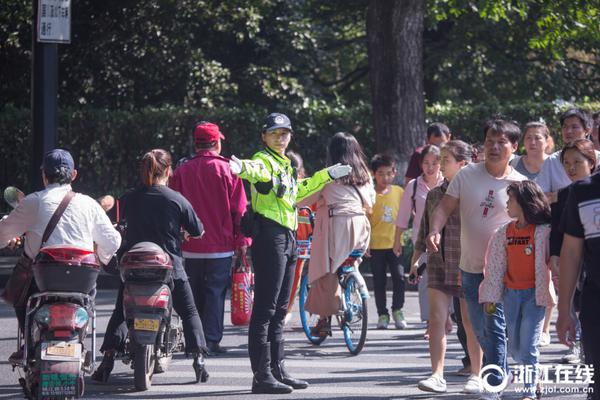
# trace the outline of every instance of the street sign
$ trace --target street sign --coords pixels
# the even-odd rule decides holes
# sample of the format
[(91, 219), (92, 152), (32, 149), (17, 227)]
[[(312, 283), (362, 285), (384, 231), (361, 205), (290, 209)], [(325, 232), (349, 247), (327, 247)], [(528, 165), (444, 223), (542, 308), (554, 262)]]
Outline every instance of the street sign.
[(51, 43), (70, 43), (71, 37), (71, 0), (38, 0), (37, 40), (40, 42)]

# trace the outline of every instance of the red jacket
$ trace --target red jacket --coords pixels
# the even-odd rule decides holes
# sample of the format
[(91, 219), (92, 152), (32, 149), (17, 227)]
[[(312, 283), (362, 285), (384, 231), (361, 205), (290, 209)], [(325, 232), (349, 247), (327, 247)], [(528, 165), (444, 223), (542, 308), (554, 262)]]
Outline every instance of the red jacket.
[(190, 202), (205, 228), (205, 235), (200, 239), (191, 239), (182, 245), (182, 251), (198, 253), (219, 253), (233, 251), (237, 247), (250, 245), (250, 239), (242, 235), (240, 231), (240, 220), (246, 210), (247, 201), (245, 191), (241, 179), (232, 174), (226, 158), (219, 156), (216, 152), (201, 150), (192, 158), (177, 168), (174, 172), (169, 184), (171, 188), (179, 192)]

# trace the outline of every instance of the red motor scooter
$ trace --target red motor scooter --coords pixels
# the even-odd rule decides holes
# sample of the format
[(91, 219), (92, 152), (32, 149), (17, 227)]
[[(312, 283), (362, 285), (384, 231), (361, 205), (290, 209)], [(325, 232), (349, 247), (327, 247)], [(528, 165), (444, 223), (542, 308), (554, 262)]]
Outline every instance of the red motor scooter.
[[(35, 281), (40, 291), (28, 298), (23, 336), (19, 331), (18, 347), (23, 349), (23, 358), (13, 363), (13, 368), (22, 369), (24, 375), (19, 380), (27, 399), (70, 399), (82, 397), (84, 390), (84, 373), (90, 373), (94, 368), (96, 320), (94, 304), (95, 283), (100, 269), (100, 264), (95, 252), (77, 248), (61, 246), (52, 246), (41, 249), (32, 266)], [(91, 351), (85, 348), (85, 339), (90, 329), (92, 336)]]
[[(184, 350), (183, 330), (180, 318), (173, 310), (170, 284), (173, 268), (170, 257), (160, 246), (150, 242), (142, 242), (133, 246), (121, 259), (120, 268), (121, 278), (124, 284), (123, 295), (123, 305), (128, 334), (125, 346), (125, 354), (120, 355), (125, 363), (131, 362), (134, 373), (134, 385), (137, 390), (147, 390), (151, 387), (153, 374), (166, 371), (174, 352)], [(208, 376), (204, 368), (204, 359), (199, 355), (196, 371), (197, 379), (205, 382)]]

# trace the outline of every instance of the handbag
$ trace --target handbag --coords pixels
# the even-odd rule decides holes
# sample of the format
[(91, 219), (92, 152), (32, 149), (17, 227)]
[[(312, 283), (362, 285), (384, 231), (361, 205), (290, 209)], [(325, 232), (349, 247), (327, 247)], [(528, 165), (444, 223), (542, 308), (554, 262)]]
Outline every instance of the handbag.
[(254, 274), (251, 270), (248, 258), (244, 255), (237, 258), (234, 265), (234, 270), (232, 276), (231, 321), (233, 325), (240, 326), (248, 325), (251, 317), (254, 297)]
[[(32, 268), (33, 260), (23, 254), (13, 269), (11, 275), (8, 279), (1, 297), (8, 304), (16, 308), (25, 306), (33, 279), (33, 273)], [(73, 197), (75, 196), (75, 192), (69, 191), (64, 197), (47, 224), (46, 228), (42, 237), (40, 248), (42, 248), (55, 228), (63, 213)]]

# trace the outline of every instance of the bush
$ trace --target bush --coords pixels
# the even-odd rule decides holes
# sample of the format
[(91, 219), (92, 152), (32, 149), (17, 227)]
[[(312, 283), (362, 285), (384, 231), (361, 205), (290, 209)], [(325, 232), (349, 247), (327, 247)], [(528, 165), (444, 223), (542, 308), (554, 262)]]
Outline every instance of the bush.
[[(189, 154), (192, 150), (190, 132), (196, 121), (209, 120), (219, 124), (227, 139), (223, 143), (223, 155), (235, 154), (241, 157), (249, 157), (260, 148), (260, 129), (267, 110), (248, 105), (234, 108), (206, 110), (193, 110), (181, 107), (146, 108), (133, 111), (111, 110), (87, 108), (67, 108), (59, 112), (58, 146), (72, 150), (79, 174), (74, 189), (96, 196), (109, 193), (118, 195), (128, 188), (137, 184), (137, 160), (142, 153), (152, 148), (165, 148), (171, 152), (175, 160)], [(339, 103), (330, 104), (320, 101), (307, 101), (302, 108), (292, 111), (281, 109), (291, 117), (295, 131), (292, 147), (304, 156), (307, 169), (313, 171), (324, 166), (327, 142), (334, 132), (344, 130), (353, 133), (363, 145), (369, 157), (376, 151), (369, 104), (359, 101), (350, 107)], [(449, 103), (427, 107), (427, 122), (442, 121), (448, 124), (456, 137), (468, 141), (482, 141), (481, 126), (490, 115), (500, 112), (524, 124), (530, 120), (542, 118), (558, 133), (558, 115), (566, 108), (566, 104), (529, 102), (516, 104), (495, 104), (461, 105)], [(30, 110), (5, 106), (0, 112), (0, 129), (3, 133), (0, 140), (4, 155), (0, 163), (0, 175), (3, 185), (14, 185), (27, 189), (31, 154), (31, 121)], [(600, 102), (579, 105), (591, 110), (600, 110)]]

